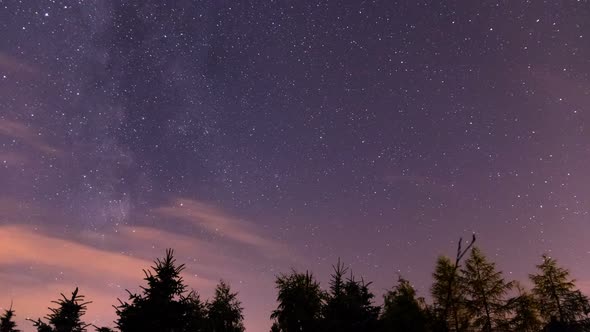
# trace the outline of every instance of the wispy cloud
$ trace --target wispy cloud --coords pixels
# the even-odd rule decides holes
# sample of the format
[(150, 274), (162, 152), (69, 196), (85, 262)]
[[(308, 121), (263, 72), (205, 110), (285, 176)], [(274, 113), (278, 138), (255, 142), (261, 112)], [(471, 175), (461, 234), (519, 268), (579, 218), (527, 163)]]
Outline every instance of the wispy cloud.
[(155, 211), (158, 215), (168, 218), (174, 218), (186, 221), (213, 234), (218, 235), (232, 241), (254, 247), (269, 253), (277, 254), (285, 252), (286, 248), (278, 242), (263, 236), (256, 225), (248, 221), (236, 218), (226, 213), (213, 205), (190, 199), (182, 198), (176, 200), (170, 205), (157, 208)]
[(16, 152), (12, 152), (8, 151), (9, 152), (0, 152), (0, 163), (2, 163), (8, 166), (17, 166), (26, 164), (28, 161), (28, 159), (24, 154)]
[(57, 155), (61, 154), (61, 150), (45, 142), (44, 136), (38, 131), (36, 131), (20, 122), (8, 120), (9, 119), (0, 119), (0, 134), (11, 138), (19, 140), (30, 146), (40, 152), (51, 155)]
[(21, 72), (32, 74), (38, 71), (32, 66), (23, 61), (16, 58), (5, 53), (0, 52), (0, 69), (7, 72)]
[[(208, 266), (192, 266), (185, 272), (184, 279), (190, 287), (200, 290), (211, 290), (222, 271), (219, 265), (209, 265), (217, 260), (218, 264), (224, 263), (223, 257), (203, 254), (207, 247), (196, 241), (192, 241), (188, 238), (148, 228), (125, 227), (119, 232), (106, 235), (94, 233), (90, 236), (71, 234), (67, 239), (46, 232), (42, 226), (28, 226), (13, 224), (0, 226), (0, 267), (0, 283), (5, 290), (0, 297), (0, 307), (13, 300), (21, 318), (30, 317), (41, 317), (45, 315), (50, 301), (58, 297), (60, 292), (66, 293), (77, 287), (93, 302), (90, 307), (88, 319), (93, 320), (100, 318), (104, 324), (109, 325), (114, 316), (112, 305), (116, 303), (116, 298), (125, 298), (125, 287), (135, 291), (142, 282), (143, 274), (142, 270), (152, 265), (152, 258), (148, 255), (161, 256), (166, 245), (174, 246), (179, 256), (184, 257), (178, 261), (186, 262), (186, 257), (192, 254), (196, 256), (204, 256)], [(204, 275), (217, 275), (209, 279)]]
[[(50, 301), (58, 298), (60, 291), (66, 294), (76, 287), (91, 301), (85, 321), (103, 325), (111, 325), (116, 316), (113, 307), (117, 298), (126, 299), (125, 289), (138, 292), (138, 286), (143, 284), (143, 270), (152, 265), (153, 258), (161, 256), (167, 247), (174, 247), (179, 263), (187, 263), (183, 276), (188, 286), (197, 290), (205, 298), (210, 297), (219, 278), (227, 279), (242, 296), (244, 303), (249, 305), (247, 315), (257, 318), (252, 324), (263, 324), (272, 306), (263, 299), (273, 297), (273, 289), (256, 290), (251, 286), (263, 282), (271, 285), (273, 273), (265, 274), (263, 266), (277, 266), (268, 255), (249, 255), (259, 249), (280, 251), (283, 247), (273, 241), (265, 239), (256, 229), (255, 225), (230, 216), (220, 209), (195, 201), (183, 199), (158, 209), (155, 227), (127, 225), (105, 232), (47, 227), (63, 216), (56, 211), (28, 202), (0, 197), (0, 285), (4, 291), (0, 293), (0, 308), (8, 306), (13, 300), (18, 316), (18, 322), (25, 331), (32, 325), (23, 319), (46, 316)], [(175, 227), (163, 221), (173, 216), (213, 232), (217, 229), (236, 245), (231, 245), (214, 237), (202, 238), (176, 232)], [(183, 208), (188, 205), (190, 212), (175, 209), (175, 204)], [(261, 267), (254, 270), (253, 265)]]

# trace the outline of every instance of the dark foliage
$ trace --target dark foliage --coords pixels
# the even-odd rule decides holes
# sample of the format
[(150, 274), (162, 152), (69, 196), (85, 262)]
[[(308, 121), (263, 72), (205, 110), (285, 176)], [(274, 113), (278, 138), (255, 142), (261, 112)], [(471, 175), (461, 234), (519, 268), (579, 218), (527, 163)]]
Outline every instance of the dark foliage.
[(165, 258), (156, 260), (151, 272), (144, 270), (147, 287), (142, 287), (142, 294), (129, 294), (129, 302), (120, 301), (120, 305), (115, 308), (119, 319), (115, 322), (121, 332), (168, 332), (199, 331), (203, 330), (205, 323), (204, 306), (195, 292), (187, 292), (187, 288), (180, 274), (184, 268), (183, 264), (177, 265), (172, 250), (167, 250)]
[(362, 279), (356, 281), (352, 273), (348, 279), (344, 277), (348, 271), (339, 260), (336, 266), (334, 266), (334, 272), (331, 276), (330, 287), (324, 309), (324, 314), (322, 326), (324, 331), (331, 332), (376, 331), (378, 324), (378, 317), (380, 308), (372, 304), (374, 296), (369, 290), (370, 283), (365, 283)]
[(20, 330), (16, 329), (16, 324), (13, 320), (15, 313), (11, 306), (9, 309), (5, 310), (4, 314), (0, 317), (0, 332), (20, 332)]
[(382, 322), (382, 327), (384, 332), (424, 332), (428, 331), (427, 314), (423, 299), (416, 298), (416, 293), (409, 281), (399, 276), (398, 283), (393, 289), (388, 291), (384, 296), (384, 302), (383, 311), (380, 318)]
[(586, 319), (590, 310), (590, 306), (588, 298), (575, 288), (575, 281), (569, 277), (569, 271), (557, 265), (557, 261), (547, 255), (543, 255), (541, 264), (537, 265), (538, 274), (531, 274), (530, 277), (534, 285), (533, 292), (540, 304), (540, 312), (544, 320), (550, 325), (558, 325), (560, 324), (571, 325)]
[(237, 293), (232, 292), (228, 284), (223, 281), (221, 281), (216, 288), (214, 297), (212, 301), (206, 304), (207, 313), (208, 331), (215, 332), (244, 332), (242, 308), (240, 302), (237, 298)]
[(81, 317), (85, 314), (87, 304), (92, 302), (84, 302), (84, 296), (79, 294), (78, 293), (78, 288), (76, 288), (69, 299), (63, 294), (61, 294), (62, 298), (51, 302), (58, 305), (57, 308), (48, 308), (51, 312), (46, 318), (48, 323), (43, 322), (40, 318), (33, 322), (34, 326), (36, 327), (38, 332), (85, 332), (89, 325), (81, 321)]
[(506, 282), (503, 277), (501, 272), (496, 270), (495, 263), (489, 262), (479, 248), (474, 247), (469, 258), (465, 261), (465, 266), (461, 271), (461, 288), (465, 295), (465, 306), (472, 319), (472, 325), (478, 330), (486, 332), (492, 332), (505, 321), (506, 313), (506, 301), (505, 296), (512, 286), (512, 282)]
[(512, 313), (512, 316), (504, 322), (505, 329), (512, 331), (532, 332), (541, 330), (543, 324), (540, 317), (539, 306), (533, 295), (527, 292), (518, 283), (514, 283), (518, 292), (517, 296), (508, 300), (507, 306), (507, 310)]
[(320, 331), (323, 307), (325, 302), (326, 295), (321, 289), (319, 284), (309, 272), (303, 273), (299, 273), (294, 270), (291, 274), (278, 276), (276, 280), (276, 287), (278, 291), (277, 300), (279, 304), (277, 309), (272, 312), (271, 319), (275, 320), (274, 330), (284, 332), (294, 332), (299, 331), (313, 332)]
[[(520, 331), (525, 332), (590, 332), (590, 301), (576, 286), (568, 271), (558, 265), (555, 259), (544, 255), (542, 263), (537, 265), (538, 273), (530, 275), (533, 287), (530, 293), (516, 282), (504, 280), (503, 276), (478, 248), (473, 247), (474, 237), (465, 249), (458, 245), (455, 261), (445, 257), (438, 257), (433, 275), (434, 281), (430, 290), (432, 304), (428, 305), (423, 298), (419, 297), (409, 281), (401, 277), (393, 288), (385, 293), (382, 307), (373, 304), (374, 296), (369, 289), (371, 283), (355, 277), (339, 260), (333, 268), (328, 290), (324, 292), (311, 272), (283, 274), (276, 278), (277, 299), (278, 305), (271, 315), (273, 322), (270, 332), (469, 332), (473, 331), (494, 332)], [(164, 259), (157, 259), (151, 270), (144, 270), (146, 284), (139, 294), (129, 292), (129, 299), (115, 307), (118, 318), (116, 324), (119, 332), (244, 332), (242, 307), (236, 293), (223, 280), (217, 285), (213, 299), (203, 302), (196, 292), (188, 290), (181, 275), (185, 265), (177, 264), (172, 250), (167, 250)], [(39, 319), (32, 321), (37, 332), (85, 332), (90, 325), (81, 320), (88, 303), (76, 288), (70, 297), (62, 296), (44, 320)], [(0, 318), (0, 332), (20, 332), (13, 321), (14, 313), (11, 306)], [(98, 332), (115, 332), (111, 328), (92, 326)], [(470, 250), (471, 254), (461, 267), (460, 262)]]

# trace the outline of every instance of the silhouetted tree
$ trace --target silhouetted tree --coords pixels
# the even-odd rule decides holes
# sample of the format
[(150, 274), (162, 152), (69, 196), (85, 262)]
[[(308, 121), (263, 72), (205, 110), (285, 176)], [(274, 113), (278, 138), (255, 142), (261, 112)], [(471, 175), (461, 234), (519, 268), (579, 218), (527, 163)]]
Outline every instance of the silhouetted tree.
[(177, 265), (174, 256), (173, 250), (167, 249), (165, 259), (157, 259), (150, 271), (144, 271), (147, 287), (142, 287), (142, 294), (134, 294), (129, 292), (129, 302), (120, 301), (120, 305), (115, 307), (118, 318), (116, 322), (117, 326), (121, 332), (169, 332), (198, 331), (203, 328), (204, 319), (203, 306), (195, 292), (187, 292), (187, 288), (180, 274), (184, 269), (184, 264)]
[(278, 327), (278, 323), (274, 322), (273, 323), (271, 327), (271, 332), (280, 332), (280, 328)]
[(98, 332), (116, 332), (112, 329), (107, 327), (96, 327), (95, 325), (95, 331)]
[(197, 292), (192, 291), (186, 296), (181, 297), (181, 302), (185, 310), (185, 319), (186, 319), (184, 331), (191, 332), (195, 332), (204, 331), (208, 332), (207, 325), (207, 304), (202, 302)]
[[(443, 331), (450, 330), (459, 332), (466, 331), (469, 325), (469, 316), (465, 308), (465, 298), (460, 283), (459, 272), (449, 258), (441, 255), (437, 260), (433, 277), (434, 281), (430, 289), (433, 302), (431, 315), (433, 316), (431, 320), (435, 331)], [(447, 311), (443, 310), (447, 305)], [(449, 297), (449, 289), (451, 290)]]
[(540, 331), (543, 325), (540, 318), (538, 305), (533, 295), (525, 291), (523, 287), (518, 283), (514, 283), (518, 292), (518, 295), (508, 301), (507, 308), (511, 313), (511, 317), (507, 322), (504, 328), (510, 331), (535, 332)]
[(278, 291), (277, 299), (278, 303), (277, 309), (273, 311), (271, 318), (275, 320), (276, 325), (273, 329), (283, 332), (314, 332), (319, 331), (319, 326), (322, 316), (322, 310), (324, 303), (325, 295), (320, 286), (311, 273), (307, 272), (305, 274), (294, 271), (290, 275), (279, 275), (276, 280), (276, 287)]
[(81, 317), (85, 314), (87, 304), (92, 302), (84, 302), (84, 296), (78, 294), (78, 288), (76, 288), (69, 299), (63, 294), (61, 294), (62, 298), (51, 302), (58, 305), (58, 308), (48, 308), (52, 312), (47, 316), (48, 324), (39, 319), (33, 322), (38, 332), (84, 332), (89, 325), (81, 321)]
[(427, 314), (423, 305), (423, 300), (417, 299), (415, 290), (407, 280), (399, 277), (398, 283), (393, 289), (388, 291), (384, 296), (384, 301), (383, 310), (380, 318), (382, 323), (383, 332), (422, 332), (428, 330)]
[(365, 283), (362, 279), (356, 281), (352, 273), (348, 279), (343, 278), (348, 270), (338, 259), (337, 265), (333, 267), (335, 272), (331, 275), (330, 286), (324, 310), (324, 321), (322, 330), (329, 332), (366, 331), (366, 332), (375, 331), (378, 325), (378, 319), (380, 308), (372, 304), (374, 296), (369, 290), (370, 283)]
[[(434, 312), (436, 313), (437, 317), (433, 323), (433, 329), (438, 332), (446, 332), (451, 330), (448, 321), (449, 313), (451, 313), (454, 306), (453, 300), (454, 292), (460, 288), (455, 285), (459, 282), (457, 273), (460, 267), (460, 262), (474, 244), (476, 240), (476, 236), (474, 233), (471, 240), (465, 248), (462, 247), (463, 243), (462, 237), (461, 239), (460, 237), (457, 245), (457, 251), (454, 264), (451, 265), (451, 273), (447, 274), (449, 278), (446, 284), (446, 295), (443, 302), (442, 300)], [(463, 331), (463, 327), (459, 325), (458, 308), (456, 308), (453, 314), (455, 326), (455, 331)]]
[(5, 310), (4, 314), (0, 317), (0, 332), (20, 332), (20, 330), (16, 329), (16, 324), (13, 320), (14, 315), (14, 311), (12, 308), (12, 304), (10, 308)]
[(539, 274), (531, 274), (530, 277), (534, 285), (533, 292), (539, 302), (541, 315), (546, 322), (554, 321), (553, 324), (566, 323), (571, 323), (586, 317), (589, 311), (589, 303), (588, 298), (575, 288), (575, 280), (570, 278), (568, 270), (558, 266), (556, 260), (546, 255), (542, 255), (543, 262), (535, 267), (539, 270)]
[(214, 299), (206, 305), (207, 311), (207, 318), (209, 331), (214, 332), (244, 332), (242, 308), (240, 302), (237, 298), (237, 293), (231, 292), (229, 285), (222, 281), (216, 287)]
[(462, 270), (461, 281), (466, 297), (466, 307), (472, 316), (472, 324), (483, 332), (491, 332), (497, 325), (502, 323), (506, 313), (506, 306), (505, 296), (512, 286), (512, 282), (506, 282), (503, 277), (501, 271), (497, 271), (494, 262), (489, 262), (479, 248), (474, 247), (469, 258), (465, 261), (465, 266)]

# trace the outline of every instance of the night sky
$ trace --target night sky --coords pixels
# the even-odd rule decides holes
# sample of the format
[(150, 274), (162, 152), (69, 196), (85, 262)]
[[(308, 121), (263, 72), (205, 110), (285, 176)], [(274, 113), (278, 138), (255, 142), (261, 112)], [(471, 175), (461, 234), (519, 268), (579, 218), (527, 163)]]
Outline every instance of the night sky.
[(399, 273), (412, 281), (422, 296), (427, 296), (436, 255), (453, 253), (458, 238), (478, 233), (478, 244), (509, 278), (525, 280), (545, 251), (571, 270), (583, 290), (590, 290), (590, 7), (589, 1), (287, 1), (134, 1), (92, 0), (78, 1), (2, 0), (0, 12), (0, 308), (14, 304), (22, 330), (32, 329), (23, 318), (44, 316), (51, 301), (77, 286), (92, 301), (85, 321), (112, 326), (116, 297), (126, 299), (125, 287), (137, 291), (145, 268), (168, 247), (176, 248), (178, 261), (187, 263), (185, 280), (207, 298), (221, 277), (241, 294), (248, 331), (268, 331), (270, 311), (275, 307), (274, 276), (292, 268), (312, 270), (324, 284), (338, 256), (367, 280), (373, 280), (378, 304), (384, 289), (393, 285)]

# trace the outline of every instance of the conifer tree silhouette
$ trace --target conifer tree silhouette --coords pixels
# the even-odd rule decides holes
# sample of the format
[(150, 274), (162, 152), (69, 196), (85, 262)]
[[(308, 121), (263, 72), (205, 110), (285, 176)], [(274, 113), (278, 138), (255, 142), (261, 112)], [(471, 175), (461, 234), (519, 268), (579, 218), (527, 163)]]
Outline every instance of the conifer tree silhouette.
[[(434, 331), (443, 331), (452, 325), (452, 330), (458, 332), (466, 331), (469, 326), (469, 316), (465, 308), (465, 297), (460, 283), (459, 272), (448, 257), (443, 256), (439, 256), (437, 260), (433, 277), (434, 280), (430, 290), (433, 302), (432, 315), (432, 323)], [(450, 295), (448, 298), (448, 290), (451, 289)], [(445, 306), (448, 306), (445, 317)]]
[(315, 332), (320, 331), (320, 325), (325, 296), (325, 293), (321, 290), (320, 286), (311, 273), (300, 273), (293, 271), (288, 275), (281, 275), (277, 277), (276, 281), (278, 308), (272, 312), (271, 319), (275, 320), (276, 327), (272, 328), (282, 332)]
[[(471, 240), (465, 248), (462, 247), (463, 243), (462, 238), (459, 238), (455, 261), (452, 265), (452, 273), (448, 274), (450, 278), (447, 284), (446, 295), (443, 303), (441, 302), (442, 306), (440, 308), (440, 315), (436, 320), (436, 324), (433, 325), (436, 332), (445, 332), (450, 331), (447, 319), (450, 311), (453, 306), (453, 292), (458, 289), (457, 284), (459, 281), (457, 277), (458, 271), (460, 267), (460, 262), (473, 246), (477, 239), (474, 233)], [(462, 331), (462, 327), (458, 325), (459, 321), (458, 317), (454, 317), (455, 327), (455, 331)]]
[(466, 307), (472, 317), (472, 325), (483, 332), (490, 332), (495, 329), (498, 325), (502, 325), (506, 312), (506, 303), (505, 296), (512, 286), (512, 282), (506, 282), (503, 277), (501, 272), (496, 270), (495, 263), (488, 261), (479, 248), (474, 247), (469, 258), (465, 262), (465, 266), (461, 271), (461, 283), (465, 292), (466, 298)]
[(279, 327), (278, 328), (278, 323), (274, 322), (273, 323), (271, 327), (271, 332), (279, 332), (281, 331)]
[(5, 310), (4, 314), (0, 317), (0, 332), (19, 332), (21, 331), (16, 328), (16, 324), (13, 320), (14, 315), (15, 317), (15, 313), (12, 307), (12, 303), (10, 307), (10, 308)]
[(424, 332), (428, 331), (428, 325), (427, 316), (422, 299), (417, 299), (415, 291), (407, 279), (399, 277), (398, 283), (393, 289), (388, 291), (384, 296), (384, 304), (381, 316), (382, 327), (384, 332)]
[(371, 283), (366, 283), (361, 279), (360, 281), (355, 279), (352, 273), (348, 279), (344, 277), (349, 270), (338, 259), (336, 266), (333, 266), (334, 271), (330, 280), (330, 289), (327, 296), (322, 327), (323, 331), (330, 332), (364, 331), (368, 332), (376, 330), (378, 323), (379, 307), (373, 306), (372, 301), (374, 295), (370, 292), (368, 288)]
[(538, 304), (533, 295), (528, 292), (516, 281), (515, 286), (517, 290), (517, 295), (509, 300), (507, 306), (511, 313), (511, 317), (507, 322), (504, 328), (511, 331), (534, 332), (540, 331), (543, 324), (540, 317), (539, 308)]
[(85, 332), (87, 327), (90, 325), (81, 321), (81, 317), (85, 314), (87, 304), (92, 302), (84, 302), (84, 296), (77, 293), (79, 292), (78, 288), (76, 288), (69, 299), (63, 294), (61, 294), (62, 298), (52, 302), (59, 306), (56, 308), (48, 308), (51, 312), (46, 318), (48, 323), (43, 322), (40, 318), (32, 322), (39, 332)]
[(542, 256), (543, 262), (535, 267), (539, 270), (538, 274), (532, 274), (529, 276), (534, 285), (532, 292), (539, 302), (541, 314), (546, 323), (553, 320), (553, 324), (571, 324), (579, 320), (586, 319), (590, 309), (588, 298), (575, 288), (575, 280), (570, 278), (568, 270), (557, 265), (557, 261), (546, 254)]
[(95, 331), (98, 332), (116, 332), (112, 329), (107, 327), (99, 327), (93, 326), (95, 327)]
[(244, 332), (242, 308), (240, 302), (237, 298), (237, 293), (231, 292), (229, 285), (222, 280), (216, 287), (213, 301), (206, 303), (208, 327), (210, 332)]
[(203, 305), (195, 292), (187, 292), (187, 288), (180, 274), (185, 268), (184, 264), (177, 265), (173, 250), (167, 249), (165, 259), (156, 259), (155, 264), (149, 271), (144, 270), (147, 287), (142, 287), (141, 295), (129, 292), (129, 302), (120, 301), (120, 305), (115, 307), (118, 317), (116, 324), (120, 332), (169, 332), (200, 331), (203, 327), (204, 320)]

